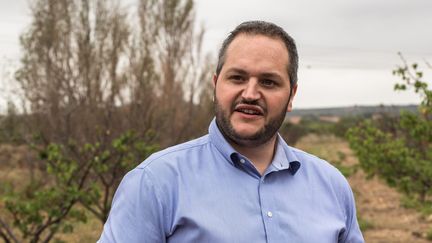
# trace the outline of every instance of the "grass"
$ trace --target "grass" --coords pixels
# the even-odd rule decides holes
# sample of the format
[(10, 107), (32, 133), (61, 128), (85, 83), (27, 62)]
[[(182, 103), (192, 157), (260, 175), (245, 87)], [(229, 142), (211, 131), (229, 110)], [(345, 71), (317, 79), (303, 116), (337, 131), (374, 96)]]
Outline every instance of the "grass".
[[(425, 218), (430, 217), (432, 214), (432, 202), (429, 198), (424, 202), (422, 202), (418, 199), (412, 196), (408, 196), (404, 195), (406, 196), (401, 197), (401, 203), (400, 201), (401, 207), (414, 209), (421, 213), (422, 217)], [(431, 235), (432, 233), (432, 228), (430, 231)]]
[(361, 217), (358, 217), (358, 220), (359, 226), (362, 232), (365, 232), (366, 230), (373, 229), (374, 227), (373, 223)]
[(430, 229), (429, 230), (426, 234), (426, 239), (430, 241), (432, 241), (432, 228)]
[(346, 142), (340, 138), (332, 135), (318, 136), (312, 134), (307, 136), (303, 138), (298, 142), (297, 147), (307, 152), (317, 156), (327, 161), (337, 168), (345, 177), (349, 177), (356, 172), (358, 168), (358, 164), (350, 162), (348, 157), (344, 149), (346, 146)]
[(74, 229), (73, 232), (66, 234), (60, 234), (55, 238), (57, 238), (62, 241), (70, 243), (92, 243), (96, 242), (99, 238), (102, 231), (103, 226), (99, 220), (95, 217), (92, 215), (88, 214), (88, 221), (85, 223), (78, 223), (74, 225)]

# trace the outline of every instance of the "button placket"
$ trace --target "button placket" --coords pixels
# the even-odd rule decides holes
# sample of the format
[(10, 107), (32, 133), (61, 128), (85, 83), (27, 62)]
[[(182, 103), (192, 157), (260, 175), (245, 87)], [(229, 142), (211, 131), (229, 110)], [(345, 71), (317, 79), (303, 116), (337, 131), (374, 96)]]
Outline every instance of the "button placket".
[(266, 233), (267, 242), (277, 242), (278, 229), (278, 223), (279, 221), (277, 217), (278, 216), (277, 212), (277, 208), (275, 208), (273, 197), (275, 192), (273, 190), (271, 177), (268, 177), (273, 173), (267, 173), (260, 179), (259, 192), (261, 211), (263, 222), (264, 229)]
[(270, 211), (268, 211), (267, 214), (268, 217), (271, 218), (273, 217), (273, 213)]

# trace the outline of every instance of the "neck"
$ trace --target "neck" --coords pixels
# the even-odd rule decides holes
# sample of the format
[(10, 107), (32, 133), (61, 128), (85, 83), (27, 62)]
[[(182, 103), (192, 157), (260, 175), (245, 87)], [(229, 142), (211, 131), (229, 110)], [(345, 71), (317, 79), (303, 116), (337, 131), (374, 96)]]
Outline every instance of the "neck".
[(270, 140), (263, 144), (256, 146), (251, 147), (251, 146), (235, 144), (236, 143), (231, 143), (232, 147), (237, 151), (248, 158), (254, 165), (258, 172), (262, 175), (271, 163), (273, 158), (276, 146), (276, 140), (277, 136), (275, 134)]

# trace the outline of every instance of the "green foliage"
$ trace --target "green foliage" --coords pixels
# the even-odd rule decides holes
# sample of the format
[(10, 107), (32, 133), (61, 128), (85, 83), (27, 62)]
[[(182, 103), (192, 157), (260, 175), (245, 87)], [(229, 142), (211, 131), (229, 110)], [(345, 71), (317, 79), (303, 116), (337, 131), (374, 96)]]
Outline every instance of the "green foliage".
[(364, 219), (360, 217), (358, 219), (359, 226), (362, 232), (365, 232), (366, 230), (373, 229), (374, 227), (373, 223), (371, 223), (371, 222)]
[(338, 151), (338, 159), (334, 161), (333, 160), (333, 165), (347, 178), (357, 172), (358, 168), (358, 166), (356, 165), (349, 166), (343, 165), (343, 162), (346, 158), (346, 154), (345, 154), (342, 152)]
[(376, 120), (366, 120), (357, 126), (350, 129), (347, 134), (351, 147), (356, 153), (360, 161), (361, 166), (369, 176), (377, 175), (383, 178), (390, 186), (394, 187), (422, 204), (429, 204), (432, 191), (432, 91), (428, 88), (428, 84), (422, 80), (423, 74), (418, 68), (418, 64), (408, 65), (403, 58), (404, 65), (396, 69), (393, 74), (401, 77), (403, 82), (395, 85), (395, 90), (405, 90), (412, 89), (421, 96), (422, 100), (419, 106), (419, 113), (401, 112), (399, 119), (390, 119), (386, 117)]
[(427, 240), (432, 241), (432, 227), (431, 230), (430, 228), (426, 234), (426, 239), (429, 239)]
[[(21, 232), (24, 239), (37, 239), (43, 236), (45, 230), (49, 232), (47, 236), (58, 231), (59, 227), (63, 227), (63, 233), (67, 227), (68, 232), (72, 232), (73, 228), (70, 222), (75, 221), (86, 222), (86, 216), (84, 212), (80, 210), (70, 208), (77, 199), (77, 193), (71, 190), (64, 191), (53, 187), (40, 189), (31, 195), (27, 195), (19, 193), (9, 195), (5, 200), (5, 207), (14, 218), (13, 225)], [(65, 220), (60, 221), (58, 220), (65, 218)]]
[(341, 138), (345, 138), (348, 129), (355, 126), (366, 118), (359, 116), (355, 116), (341, 117), (340, 121), (336, 122), (332, 122), (320, 120), (318, 116), (304, 116), (299, 124), (293, 124), (289, 122), (285, 122), (281, 127), (280, 132), (289, 145), (294, 145), (302, 137), (308, 134), (327, 135), (332, 134), (336, 136)]
[(422, 214), (425, 217), (432, 215), (432, 202), (429, 201), (423, 202), (420, 201), (415, 198), (407, 196), (403, 196), (401, 199), (401, 206), (405, 207), (406, 208), (411, 208), (416, 210)]
[(346, 134), (349, 129), (356, 126), (362, 121), (366, 118), (365, 117), (359, 116), (351, 116), (347, 117), (341, 117), (341, 119), (339, 122), (335, 123), (333, 123), (333, 125), (331, 128), (331, 133), (337, 136), (337, 137), (344, 138), (346, 137)]
[[(106, 220), (110, 208), (112, 195), (119, 181), (117, 174), (123, 174), (137, 165), (137, 161), (143, 160), (158, 149), (157, 145), (143, 142), (143, 138), (133, 132), (129, 131), (112, 140), (109, 146), (105, 147), (100, 143), (89, 143), (79, 146), (71, 140), (67, 145), (51, 144), (46, 146), (34, 145), (34, 148), (39, 148), (39, 158), (46, 162), (46, 177), (32, 181), (21, 190), (13, 190), (9, 184), (5, 183), (0, 188), (5, 209), (11, 217), (13, 227), (19, 231), (22, 238), (31, 242), (48, 241), (58, 232), (67, 233), (73, 233), (75, 222), (87, 222), (85, 207), (102, 220)], [(84, 163), (75, 159), (75, 155), (70, 152), (75, 151), (80, 158), (88, 158)], [(81, 203), (84, 207), (76, 207), (76, 203)], [(101, 183), (92, 178), (102, 178)], [(147, 136), (153, 136), (150, 132)], [(97, 211), (98, 207), (102, 210)]]
[(289, 122), (285, 122), (281, 127), (279, 131), (279, 132), (284, 139), (289, 145), (294, 146), (300, 138), (304, 136), (309, 133), (308, 128), (302, 123), (298, 124), (294, 124)]
[[(202, 80), (210, 80), (212, 64), (202, 53), (203, 30), (195, 30), (194, 0), (166, 0), (162, 1), (144, 0), (137, 2), (135, 14), (129, 14), (126, 7), (118, 1), (78, 0), (64, 1), (38, 0), (31, 3), (32, 21), (20, 38), (23, 51), (20, 64), (15, 74), (25, 114), (17, 116), (12, 108), (6, 119), (0, 118), (0, 141), (13, 141), (17, 135), (23, 135), (22, 142), (34, 141), (33, 148), (39, 152), (41, 162), (30, 169), (37, 170), (36, 179), (21, 190), (11, 190), (0, 185), (0, 190), (8, 195), (6, 210), (12, 216), (4, 218), (0, 214), (0, 239), (15, 242), (14, 232), (20, 232), (31, 242), (52, 240), (56, 232), (68, 233), (73, 231), (72, 219), (82, 222), (86, 218), (76, 208), (85, 209), (103, 223), (107, 219), (113, 195), (123, 175), (157, 149), (159, 144), (170, 145), (202, 134), (211, 118), (211, 91)], [(10, 227), (2, 221), (13, 221)]]
[(122, 176), (128, 171), (137, 166), (138, 162), (143, 160), (159, 149), (158, 144), (146, 142), (151, 140), (154, 135), (152, 131), (147, 132), (144, 138), (132, 131), (128, 131), (121, 135), (117, 138), (113, 139), (109, 145), (103, 148), (100, 143), (90, 144), (85, 144), (81, 151), (84, 152), (90, 152), (89, 160), (91, 165), (91, 175), (100, 179), (100, 183), (94, 182), (88, 182), (86, 189), (86, 195), (80, 199), (81, 204), (96, 216), (104, 223), (107, 219), (110, 208), (113, 195)]
[(302, 118), (301, 124), (304, 126), (307, 133), (312, 133), (321, 135), (326, 134), (332, 134), (333, 132), (334, 127), (335, 123), (323, 121), (319, 120), (318, 117), (311, 116)]
[(72, 222), (86, 222), (87, 218), (84, 211), (74, 208), (73, 205), (82, 197), (86, 195), (83, 186), (74, 181), (74, 177), (79, 170), (77, 163), (64, 157), (61, 151), (61, 146), (53, 144), (49, 144), (45, 149), (40, 152), (40, 157), (48, 163), (46, 169), (48, 178), (42, 178), (39, 180), (33, 180), (21, 190), (8, 190), (4, 195), (3, 199), (6, 211), (12, 216), (12, 224), (21, 234), (22, 238), (31, 242), (48, 241), (61, 229), (64, 233), (73, 231)]
[(4, 115), (0, 115), (0, 143), (5, 143), (20, 144), (24, 142), (23, 137), (23, 127), (24, 121), (21, 114), (20, 116), (14, 103), (8, 101), (7, 108), (7, 113)]
[(313, 116), (306, 116), (302, 118), (301, 123), (295, 124), (288, 122), (283, 123), (279, 131), (281, 135), (289, 145), (294, 146), (299, 139), (304, 136), (311, 133), (321, 135), (335, 134), (337, 136), (346, 132), (343, 128), (345, 125), (346, 121), (351, 120), (350, 118), (346, 118), (343, 123), (337, 123), (322, 121), (317, 117)]

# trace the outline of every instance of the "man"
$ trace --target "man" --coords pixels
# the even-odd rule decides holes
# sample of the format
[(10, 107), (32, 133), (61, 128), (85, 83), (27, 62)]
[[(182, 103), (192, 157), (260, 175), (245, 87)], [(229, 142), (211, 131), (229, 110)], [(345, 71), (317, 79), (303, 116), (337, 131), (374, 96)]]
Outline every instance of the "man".
[(282, 29), (274, 24), (260, 21), (241, 23), (225, 40), (220, 51), (217, 69), (213, 79), (215, 90), (215, 105), (216, 119), (211, 122), (208, 135), (164, 150), (154, 154), (125, 176), (116, 193), (110, 214), (99, 242), (259, 242), (320, 242), (364, 242), (359, 229), (352, 192), (345, 178), (333, 167), (323, 160), (288, 146), (277, 132), (283, 121), (286, 113), (292, 110), (292, 102), (297, 90), (297, 74), (298, 58), (294, 40)]

